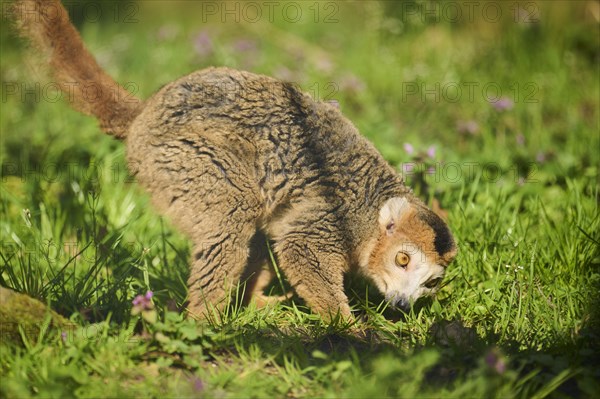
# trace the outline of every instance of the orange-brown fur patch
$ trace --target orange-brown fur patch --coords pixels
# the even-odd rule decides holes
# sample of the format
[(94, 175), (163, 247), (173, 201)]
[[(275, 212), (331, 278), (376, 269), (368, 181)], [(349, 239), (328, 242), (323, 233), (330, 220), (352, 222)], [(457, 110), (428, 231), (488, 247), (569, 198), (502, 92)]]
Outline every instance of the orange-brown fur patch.
[[(426, 222), (422, 216), (424, 212), (433, 212), (419, 203), (409, 205), (394, 222), (394, 226), (390, 235), (386, 229), (386, 226), (381, 226), (379, 237), (370, 255), (369, 266), (371, 272), (377, 273), (381, 273), (384, 266), (384, 259), (386, 254), (391, 250), (397, 248), (399, 244), (405, 248), (407, 252), (411, 252), (411, 247), (415, 245), (433, 262), (445, 267), (453, 260), (457, 252), (457, 248), (453, 241), (447, 244), (448, 250), (441, 254), (436, 247), (436, 233), (429, 223)], [(452, 240), (450, 235), (447, 239)]]

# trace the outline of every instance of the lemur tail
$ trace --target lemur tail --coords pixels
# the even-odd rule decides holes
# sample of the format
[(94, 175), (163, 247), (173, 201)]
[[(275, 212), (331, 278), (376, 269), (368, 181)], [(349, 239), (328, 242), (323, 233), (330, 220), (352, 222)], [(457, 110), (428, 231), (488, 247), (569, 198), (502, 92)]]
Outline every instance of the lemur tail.
[(50, 67), (52, 75), (71, 105), (80, 112), (94, 116), (98, 119), (102, 130), (122, 140), (126, 137), (128, 127), (141, 110), (141, 100), (135, 97), (106, 74), (86, 48), (79, 34), (70, 21), (67, 12), (59, 0), (16, 0), (12, 5), (11, 10), (19, 33), (30, 41), (33, 46), (40, 52)]

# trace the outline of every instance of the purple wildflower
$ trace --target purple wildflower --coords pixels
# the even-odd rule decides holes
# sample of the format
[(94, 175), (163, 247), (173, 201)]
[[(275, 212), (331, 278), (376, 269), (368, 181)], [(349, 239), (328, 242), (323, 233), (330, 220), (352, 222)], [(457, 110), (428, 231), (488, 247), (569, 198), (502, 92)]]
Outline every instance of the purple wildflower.
[(213, 42), (207, 30), (202, 30), (195, 36), (193, 41), (194, 43), (194, 48), (197, 54), (201, 56), (206, 56), (210, 55), (213, 51)]
[(457, 125), (457, 129), (459, 133), (464, 134), (474, 135), (478, 133), (480, 129), (479, 125), (476, 121), (472, 120), (467, 120), (469, 121), (458, 121)]
[(414, 153), (414, 147), (409, 143), (404, 143), (404, 149), (406, 152), (406, 153), (410, 155)]
[(542, 163), (546, 161), (547, 158), (545, 153), (541, 151), (539, 152), (538, 152), (536, 156), (536, 160), (538, 163)]
[(493, 349), (485, 356), (485, 363), (496, 372), (499, 374), (503, 374), (506, 370), (506, 363), (504, 358), (497, 350)]
[(61, 340), (65, 343), (67, 342), (67, 338), (68, 336), (66, 331), (62, 331), (61, 334)]
[(151, 291), (147, 291), (145, 295), (137, 295), (132, 302), (132, 303), (137, 311), (151, 310), (154, 307), (152, 303), (151, 299), (153, 296), (153, 292)]
[(518, 134), (515, 138), (517, 145), (522, 146), (525, 144), (525, 138), (523, 134)]
[(192, 386), (192, 390), (195, 392), (200, 392), (204, 390), (204, 384), (200, 378), (196, 376), (195, 376), (190, 379), (190, 381)]
[(496, 111), (501, 112), (511, 110), (514, 106), (514, 102), (510, 99), (506, 97), (501, 97), (501, 98), (495, 101), (489, 102)]
[(427, 150), (427, 156), (430, 158), (434, 159), (436, 154), (436, 150), (435, 146), (430, 146)]
[(403, 163), (402, 165), (402, 169), (404, 174), (409, 174), (414, 171), (415, 165), (415, 164), (411, 162), (407, 163)]
[(239, 39), (233, 43), (233, 47), (236, 51), (243, 52), (255, 52), (258, 48), (258, 44), (255, 40), (247, 39)]

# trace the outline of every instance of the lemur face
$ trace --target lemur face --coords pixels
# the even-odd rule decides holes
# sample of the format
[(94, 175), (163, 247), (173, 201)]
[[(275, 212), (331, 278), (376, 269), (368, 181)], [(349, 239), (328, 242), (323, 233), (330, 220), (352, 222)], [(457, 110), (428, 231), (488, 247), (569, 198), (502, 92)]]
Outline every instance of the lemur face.
[(418, 298), (435, 294), (439, 288), (445, 273), (445, 267), (429, 257), (415, 244), (406, 237), (396, 237), (395, 241), (391, 240), (390, 245), (381, 252), (378, 261), (370, 265), (369, 269), (375, 271), (370, 277), (392, 305), (407, 310)]
[(363, 272), (373, 281), (391, 304), (406, 310), (420, 297), (433, 295), (438, 291), (445, 273), (446, 267), (456, 256), (457, 249), (451, 234), (445, 223), (432, 211), (420, 204), (409, 203), (405, 198), (391, 198), (382, 208), (379, 215), (380, 235), (370, 254), (367, 264), (362, 267)]

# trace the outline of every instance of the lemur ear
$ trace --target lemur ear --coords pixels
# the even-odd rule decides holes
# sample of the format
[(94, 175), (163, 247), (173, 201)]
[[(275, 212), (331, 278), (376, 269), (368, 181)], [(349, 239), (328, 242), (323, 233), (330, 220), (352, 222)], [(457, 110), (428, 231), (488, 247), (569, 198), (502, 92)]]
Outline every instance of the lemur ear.
[(388, 235), (393, 233), (398, 222), (401, 219), (402, 215), (410, 209), (410, 205), (407, 200), (403, 197), (395, 197), (386, 201), (380, 210), (379, 215), (379, 224), (382, 231), (385, 230)]

